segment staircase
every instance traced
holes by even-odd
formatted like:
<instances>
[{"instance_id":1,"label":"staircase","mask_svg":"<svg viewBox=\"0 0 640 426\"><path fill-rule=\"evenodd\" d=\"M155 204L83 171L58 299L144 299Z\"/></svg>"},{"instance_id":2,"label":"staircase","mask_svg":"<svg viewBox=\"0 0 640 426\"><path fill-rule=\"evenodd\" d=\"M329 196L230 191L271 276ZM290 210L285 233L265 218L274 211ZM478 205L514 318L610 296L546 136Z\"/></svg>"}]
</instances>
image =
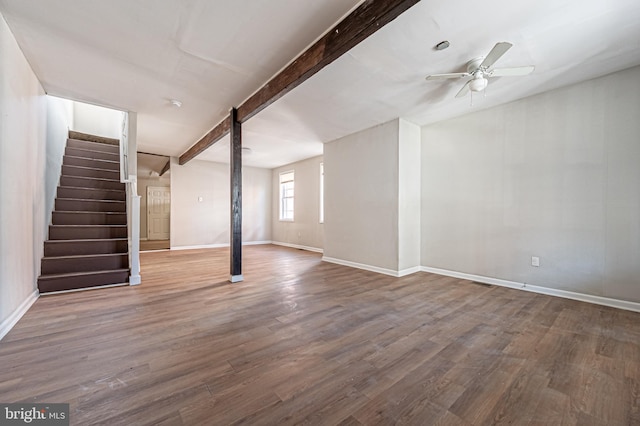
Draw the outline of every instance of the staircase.
<instances>
[{"instance_id":1,"label":"staircase","mask_svg":"<svg viewBox=\"0 0 640 426\"><path fill-rule=\"evenodd\" d=\"M41 263L41 275L37 281L40 293L80 289L126 283L129 276L126 201L125 185L120 181L118 140L74 133L70 133L70 137L87 139L68 139L63 159L62 172L49 231L49 239L44 244L44 256Z\"/></svg>"}]
</instances>

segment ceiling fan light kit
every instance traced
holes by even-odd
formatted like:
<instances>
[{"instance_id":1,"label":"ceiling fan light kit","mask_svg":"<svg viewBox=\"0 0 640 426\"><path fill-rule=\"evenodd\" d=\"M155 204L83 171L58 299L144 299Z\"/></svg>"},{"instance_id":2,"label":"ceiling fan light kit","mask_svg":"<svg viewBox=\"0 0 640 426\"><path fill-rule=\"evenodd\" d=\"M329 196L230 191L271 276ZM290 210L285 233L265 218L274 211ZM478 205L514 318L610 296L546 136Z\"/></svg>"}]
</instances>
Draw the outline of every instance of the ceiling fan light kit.
<instances>
[{"instance_id":1,"label":"ceiling fan light kit","mask_svg":"<svg viewBox=\"0 0 640 426\"><path fill-rule=\"evenodd\" d=\"M426 80L436 80L460 78L472 77L472 79L468 80L456 95L456 97L463 97L469 92L481 92L488 86L488 78L494 77L511 76L523 76L532 73L535 68L534 66L529 66L505 68L492 68L493 64L509 50L513 45L507 42L498 42L493 48L486 57L481 57L470 60L467 64L467 71L460 73L434 74L426 77Z\"/></svg>"},{"instance_id":2,"label":"ceiling fan light kit","mask_svg":"<svg viewBox=\"0 0 640 426\"><path fill-rule=\"evenodd\" d=\"M480 77L476 77L470 81L469 87L471 91L478 92L482 91L483 90L487 87L488 81L488 80L481 75Z\"/></svg>"}]
</instances>

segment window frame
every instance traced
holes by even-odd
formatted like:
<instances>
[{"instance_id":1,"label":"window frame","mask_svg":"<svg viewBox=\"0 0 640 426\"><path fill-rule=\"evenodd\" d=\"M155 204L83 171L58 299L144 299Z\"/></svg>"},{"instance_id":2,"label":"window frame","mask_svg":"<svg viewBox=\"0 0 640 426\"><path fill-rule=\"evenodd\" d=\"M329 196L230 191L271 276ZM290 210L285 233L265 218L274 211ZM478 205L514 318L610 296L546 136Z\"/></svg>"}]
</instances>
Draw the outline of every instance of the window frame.
<instances>
[{"instance_id":1,"label":"window frame","mask_svg":"<svg viewBox=\"0 0 640 426\"><path fill-rule=\"evenodd\" d=\"M295 170L290 170L279 173L279 220L283 222L293 222L295 218ZM290 200L291 208L287 210L285 206L287 200ZM283 181L283 178L287 179L286 175L290 175L292 179ZM286 191L290 190L292 195L285 195ZM290 210L291 213L290 218L286 213ZM290 189L284 186L290 183Z\"/></svg>"}]
</instances>

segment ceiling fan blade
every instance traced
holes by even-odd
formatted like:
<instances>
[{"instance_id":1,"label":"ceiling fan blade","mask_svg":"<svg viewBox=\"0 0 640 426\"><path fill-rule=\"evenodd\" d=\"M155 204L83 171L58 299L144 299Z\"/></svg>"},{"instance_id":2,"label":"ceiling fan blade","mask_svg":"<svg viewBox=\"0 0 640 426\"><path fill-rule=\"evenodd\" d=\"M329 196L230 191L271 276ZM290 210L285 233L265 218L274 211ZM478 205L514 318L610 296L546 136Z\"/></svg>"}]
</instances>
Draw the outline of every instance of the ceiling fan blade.
<instances>
[{"instance_id":1,"label":"ceiling fan blade","mask_svg":"<svg viewBox=\"0 0 640 426\"><path fill-rule=\"evenodd\" d=\"M495 69L491 70L488 74L489 77L516 76L522 76L527 75L533 72L535 68L534 66L521 66L523 67L500 68Z\"/></svg>"},{"instance_id":2,"label":"ceiling fan blade","mask_svg":"<svg viewBox=\"0 0 640 426\"><path fill-rule=\"evenodd\" d=\"M485 69L490 67L513 46L511 43L505 42L498 42L493 48L485 58L480 65L481 69L483 66Z\"/></svg>"},{"instance_id":3,"label":"ceiling fan blade","mask_svg":"<svg viewBox=\"0 0 640 426\"><path fill-rule=\"evenodd\" d=\"M446 79L461 78L470 76L470 74L468 73L449 73L447 74L438 74L430 75L426 77L426 80L437 80Z\"/></svg>"},{"instance_id":4,"label":"ceiling fan blade","mask_svg":"<svg viewBox=\"0 0 640 426\"><path fill-rule=\"evenodd\" d=\"M472 80L470 80L466 82L466 83L456 95L455 97L458 98L464 97L469 91L470 89L470 84Z\"/></svg>"}]
</instances>

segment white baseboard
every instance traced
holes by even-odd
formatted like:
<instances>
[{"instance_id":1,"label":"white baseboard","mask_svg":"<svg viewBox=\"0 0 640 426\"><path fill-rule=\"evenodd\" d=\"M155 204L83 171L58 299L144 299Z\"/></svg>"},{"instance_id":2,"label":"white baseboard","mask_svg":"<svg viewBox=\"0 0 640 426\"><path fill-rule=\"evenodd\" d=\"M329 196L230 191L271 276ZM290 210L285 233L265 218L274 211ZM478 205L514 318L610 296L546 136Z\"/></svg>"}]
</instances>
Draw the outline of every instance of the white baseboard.
<instances>
[{"instance_id":1,"label":"white baseboard","mask_svg":"<svg viewBox=\"0 0 640 426\"><path fill-rule=\"evenodd\" d=\"M141 277L138 273L138 275L130 275L129 278L129 285L133 286L136 285L140 285L141 283Z\"/></svg>"},{"instance_id":2,"label":"white baseboard","mask_svg":"<svg viewBox=\"0 0 640 426\"><path fill-rule=\"evenodd\" d=\"M0 323L0 339L1 341L15 325L29 309L38 298L40 293L36 290L30 294L10 316Z\"/></svg>"},{"instance_id":3,"label":"white baseboard","mask_svg":"<svg viewBox=\"0 0 640 426\"><path fill-rule=\"evenodd\" d=\"M421 267L418 266L398 271L390 269L354 262L323 256L322 260L331 263L352 267L369 271L383 274L395 277L403 277L421 271Z\"/></svg>"},{"instance_id":4,"label":"white baseboard","mask_svg":"<svg viewBox=\"0 0 640 426\"><path fill-rule=\"evenodd\" d=\"M266 241L259 241L243 242L243 245L265 245L272 244L272 241L268 241L264 240Z\"/></svg>"},{"instance_id":5,"label":"white baseboard","mask_svg":"<svg viewBox=\"0 0 640 426\"><path fill-rule=\"evenodd\" d=\"M223 243L221 244L210 244L202 245L180 246L172 246L169 250L190 250L194 249L213 248L223 248L231 246L229 243ZM271 241L251 241L247 242L243 242L242 245L258 245L271 244Z\"/></svg>"},{"instance_id":6,"label":"white baseboard","mask_svg":"<svg viewBox=\"0 0 640 426\"><path fill-rule=\"evenodd\" d=\"M369 271L383 274L395 277L399 277L399 272L394 270L355 262L324 256L322 258L323 261L336 264L355 268Z\"/></svg>"},{"instance_id":7,"label":"white baseboard","mask_svg":"<svg viewBox=\"0 0 640 426\"><path fill-rule=\"evenodd\" d=\"M108 288L121 287L129 286L130 285L127 281L123 283L119 283L102 285L98 286L78 288L77 289L63 290L59 291L47 292L40 295L41 297L45 297L62 294L71 293L84 292L88 291L99 290Z\"/></svg>"},{"instance_id":8,"label":"white baseboard","mask_svg":"<svg viewBox=\"0 0 640 426\"><path fill-rule=\"evenodd\" d=\"M417 267L408 268L397 272L397 277L403 277L407 275L411 275L411 274L419 272L422 270L420 266L415 266Z\"/></svg>"},{"instance_id":9,"label":"white baseboard","mask_svg":"<svg viewBox=\"0 0 640 426\"><path fill-rule=\"evenodd\" d=\"M559 297L626 310L640 312L640 303L598 296L539 286L476 275L442 269L422 266L421 271L447 276L506 287L542 294Z\"/></svg>"},{"instance_id":10,"label":"white baseboard","mask_svg":"<svg viewBox=\"0 0 640 426\"><path fill-rule=\"evenodd\" d=\"M276 245L292 248L304 250L313 252L322 253L323 253L323 249L322 248L318 248L307 246L295 244L288 243L284 242L272 241L271 244Z\"/></svg>"}]
</instances>

